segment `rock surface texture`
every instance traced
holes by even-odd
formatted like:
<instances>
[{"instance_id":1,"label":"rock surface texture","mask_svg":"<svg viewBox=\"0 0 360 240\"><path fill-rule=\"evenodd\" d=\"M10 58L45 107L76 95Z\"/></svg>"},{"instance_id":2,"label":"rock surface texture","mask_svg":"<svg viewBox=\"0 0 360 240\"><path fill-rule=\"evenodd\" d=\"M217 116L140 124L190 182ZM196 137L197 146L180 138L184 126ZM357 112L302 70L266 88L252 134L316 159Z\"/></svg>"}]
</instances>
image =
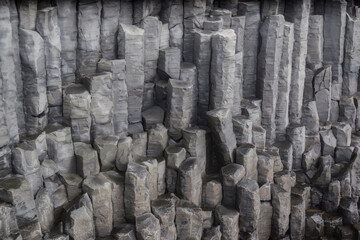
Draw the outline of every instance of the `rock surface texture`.
<instances>
[{"instance_id":1,"label":"rock surface texture","mask_svg":"<svg viewBox=\"0 0 360 240\"><path fill-rule=\"evenodd\" d=\"M0 0L0 239L49 240L95 239L104 240L245 240L360 239L360 0L75 0Z\"/></svg>"}]
</instances>

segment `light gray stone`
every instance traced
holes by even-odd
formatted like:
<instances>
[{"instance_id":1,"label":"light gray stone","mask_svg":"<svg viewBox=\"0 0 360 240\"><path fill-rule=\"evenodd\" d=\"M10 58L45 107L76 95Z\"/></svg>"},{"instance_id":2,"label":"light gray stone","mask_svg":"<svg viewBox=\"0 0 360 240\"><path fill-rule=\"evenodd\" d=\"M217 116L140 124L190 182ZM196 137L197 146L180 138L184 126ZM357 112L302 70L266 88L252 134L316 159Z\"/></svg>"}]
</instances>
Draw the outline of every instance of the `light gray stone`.
<instances>
[{"instance_id":1,"label":"light gray stone","mask_svg":"<svg viewBox=\"0 0 360 240\"><path fill-rule=\"evenodd\" d=\"M258 176L257 169L258 160L255 145L247 143L243 143L245 144L240 144L238 148L236 150L236 163L237 163L244 166L246 172L245 175L246 177L251 179L257 181Z\"/></svg>"},{"instance_id":2,"label":"light gray stone","mask_svg":"<svg viewBox=\"0 0 360 240\"><path fill-rule=\"evenodd\" d=\"M191 124L196 124L197 120L197 113L198 93L198 78L197 70L196 66L192 63L184 62L182 62L180 66L180 80L191 84L192 86L193 91L191 111Z\"/></svg>"},{"instance_id":3,"label":"light gray stone","mask_svg":"<svg viewBox=\"0 0 360 240\"><path fill-rule=\"evenodd\" d=\"M94 143L94 148L98 153L98 154L100 161L101 167L101 171L106 171L111 169L115 167L117 157L118 143L119 139L115 136L107 135L109 136L102 136L95 138Z\"/></svg>"},{"instance_id":4,"label":"light gray stone","mask_svg":"<svg viewBox=\"0 0 360 240\"><path fill-rule=\"evenodd\" d=\"M306 231L305 235L306 239L314 239L318 238L324 234L324 226L323 213L321 210L313 209L308 209L306 212Z\"/></svg>"},{"instance_id":5,"label":"light gray stone","mask_svg":"<svg viewBox=\"0 0 360 240\"><path fill-rule=\"evenodd\" d=\"M206 31L219 31L223 29L223 19L220 17L216 17L212 16L214 17L208 17L204 20L203 25L203 29ZM195 49L194 50L195 52Z\"/></svg>"},{"instance_id":6,"label":"light gray stone","mask_svg":"<svg viewBox=\"0 0 360 240\"><path fill-rule=\"evenodd\" d=\"M180 79L180 71L181 53L180 49L176 47L171 47L164 49L160 50L159 54L158 67L158 68L166 73L173 79Z\"/></svg>"},{"instance_id":7,"label":"light gray stone","mask_svg":"<svg viewBox=\"0 0 360 240\"><path fill-rule=\"evenodd\" d=\"M146 157L147 148L148 140L148 136L147 132L142 132L140 133L136 133L132 135L132 141L131 152L132 158L136 161L137 159L141 159L145 157Z\"/></svg>"},{"instance_id":8,"label":"light gray stone","mask_svg":"<svg viewBox=\"0 0 360 240\"><path fill-rule=\"evenodd\" d=\"M225 206L219 205L218 205L215 210L215 217L217 224L219 224L221 229L221 233L222 239L226 239L233 240L238 239L239 231L239 212L233 209L224 207Z\"/></svg>"},{"instance_id":9,"label":"light gray stone","mask_svg":"<svg viewBox=\"0 0 360 240\"><path fill-rule=\"evenodd\" d=\"M205 178L207 179L203 179L202 194L202 207L207 208L213 209L214 208L221 203L223 195L221 182L216 179L210 178Z\"/></svg>"},{"instance_id":10,"label":"light gray stone","mask_svg":"<svg viewBox=\"0 0 360 240\"><path fill-rule=\"evenodd\" d=\"M327 155L334 156L335 146L336 148L336 139L333 133L329 128L328 130L324 130L319 132L320 136L322 152L322 155Z\"/></svg>"},{"instance_id":11,"label":"light gray stone","mask_svg":"<svg viewBox=\"0 0 360 240\"><path fill-rule=\"evenodd\" d=\"M323 49L324 35L323 31L324 27L324 17L321 15L310 15L309 18L309 27L307 39L307 54L306 61L307 65L310 69L315 70L321 67L322 67L323 55L324 54Z\"/></svg>"},{"instance_id":12,"label":"light gray stone","mask_svg":"<svg viewBox=\"0 0 360 240\"><path fill-rule=\"evenodd\" d=\"M145 213L141 215L136 217L136 225L137 239L142 240L152 240L152 239L156 240L160 240L161 233L159 220L151 213Z\"/></svg>"},{"instance_id":13,"label":"light gray stone","mask_svg":"<svg viewBox=\"0 0 360 240\"><path fill-rule=\"evenodd\" d=\"M88 176L95 175L100 172L100 167L98 158L98 154L96 150L92 148L93 147L89 144L84 143L80 142L75 142L74 145L74 151L76 158L76 166L77 172L81 177L85 178Z\"/></svg>"},{"instance_id":14,"label":"light gray stone","mask_svg":"<svg viewBox=\"0 0 360 240\"><path fill-rule=\"evenodd\" d=\"M143 112L142 111L142 116L144 127L145 125L145 130L148 130L156 125L156 124L161 123L161 125L164 121L164 118L165 114L163 109L158 106L154 106L150 108Z\"/></svg>"},{"instance_id":15,"label":"light gray stone","mask_svg":"<svg viewBox=\"0 0 360 240\"><path fill-rule=\"evenodd\" d=\"M39 217L41 229L42 233L49 233L54 225L55 220L54 217L54 207L50 196L48 191L44 188L43 188L38 191L38 192L35 199L37 210L39 214L38 217Z\"/></svg>"},{"instance_id":16,"label":"light gray stone","mask_svg":"<svg viewBox=\"0 0 360 240\"><path fill-rule=\"evenodd\" d=\"M122 224L120 229L113 234L114 238L117 240L136 240L136 230L134 225L130 224Z\"/></svg>"},{"instance_id":17,"label":"light gray stone","mask_svg":"<svg viewBox=\"0 0 360 240\"><path fill-rule=\"evenodd\" d=\"M251 144L252 142L252 126L253 124L249 117L241 115L237 115L232 118L232 119L234 130L237 142L237 145L239 145L243 143L247 143Z\"/></svg>"},{"instance_id":18,"label":"light gray stone","mask_svg":"<svg viewBox=\"0 0 360 240\"><path fill-rule=\"evenodd\" d=\"M81 185L83 181L83 178L78 175L74 173L60 173L59 176L59 178L61 182L65 187L66 189L67 197L70 202L82 193Z\"/></svg>"},{"instance_id":19,"label":"light gray stone","mask_svg":"<svg viewBox=\"0 0 360 240\"><path fill-rule=\"evenodd\" d=\"M203 218L202 217L202 213L201 209L196 207L191 203L187 201L182 200L178 204L176 208L176 217L175 221L177 230L177 235L179 240L182 240L191 238L195 240L200 240L202 235L203 230L202 227Z\"/></svg>"},{"instance_id":20,"label":"light gray stone","mask_svg":"<svg viewBox=\"0 0 360 240\"><path fill-rule=\"evenodd\" d=\"M156 126L148 131L148 138L147 155L150 157L155 157L162 156L165 149L167 145L168 139L168 131L164 126L163 124L157 124Z\"/></svg>"},{"instance_id":21,"label":"light gray stone","mask_svg":"<svg viewBox=\"0 0 360 240\"><path fill-rule=\"evenodd\" d=\"M341 96L339 103L339 116L338 121L348 123L352 128L355 127L356 113L356 109L353 97L347 96Z\"/></svg>"},{"instance_id":22,"label":"light gray stone","mask_svg":"<svg viewBox=\"0 0 360 240\"><path fill-rule=\"evenodd\" d=\"M275 238L280 238L285 237L286 234L289 228L291 206L291 202L290 191L287 191L282 187L277 184L273 184L271 189L272 193L272 204L274 213L273 214L272 221L273 227L272 232L272 236Z\"/></svg>"},{"instance_id":23,"label":"light gray stone","mask_svg":"<svg viewBox=\"0 0 360 240\"><path fill-rule=\"evenodd\" d=\"M257 151L258 161L257 169L258 173L258 183L260 186L268 182L272 183L273 182L274 166L274 161L272 157L268 154L262 151Z\"/></svg>"},{"instance_id":24,"label":"light gray stone","mask_svg":"<svg viewBox=\"0 0 360 240\"><path fill-rule=\"evenodd\" d=\"M316 101L308 101L310 102L306 102L303 104L302 113L301 124L303 124L305 126L306 130L307 133L312 132L318 132L319 130L319 119L318 112L316 104Z\"/></svg>"},{"instance_id":25,"label":"light gray stone","mask_svg":"<svg viewBox=\"0 0 360 240\"><path fill-rule=\"evenodd\" d=\"M158 195L158 161L155 159L151 159L141 162L141 165L143 165L146 167L149 174L148 175L149 188L150 196L150 200L154 200L157 199Z\"/></svg>"},{"instance_id":26,"label":"light gray stone","mask_svg":"<svg viewBox=\"0 0 360 240\"><path fill-rule=\"evenodd\" d=\"M290 226L290 235L291 239L304 239L305 235L305 226L306 222L305 221L306 217L305 212L305 203L300 197L296 196L292 196L291 199L291 205Z\"/></svg>"},{"instance_id":27,"label":"light gray stone","mask_svg":"<svg viewBox=\"0 0 360 240\"><path fill-rule=\"evenodd\" d=\"M226 164L234 162L236 145L236 140L235 135L233 131L232 118L230 109L224 108L220 108L207 112L208 120L212 134L212 135L216 150L217 161L222 165L226 165Z\"/></svg>"},{"instance_id":28,"label":"light gray stone","mask_svg":"<svg viewBox=\"0 0 360 240\"><path fill-rule=\"evenodd\" d=\"M222 205L223 205L230 208L235 208L236 204L236 187L238 183L242 180L245 175L245 169L242 165L238 164L232 163L221 168L222 185L223 193Z\"/></svg>"},{"instance_id":29,"label":"light gray stone","mask_svg":"<svg viewBox=\"0 0 360 240\"><path fill-rule=\"evenodd\" d=\"M252 133L252 140L257 149L262 150L266 149L265 148L266 142L266 131L263 127L259 126L253 126Z\"/></svg>"},{"instance_id":30,"label":"light gray stone","mask_svg":"<svg viewBox=\"0 0 360 240\"><path fill-rule=\"evenodd\" d=\"M271 228L272 220L273 210L272 206L270 202L264 201L266 202L261 202L260 209L260 213L258 230L258 234L259 240L265 240L270 238L271 234Z\"/></svg>"},{"instance_id":31,"label":"light gray stone","mask_svg":"<svg viewBox=\"0 0 360 240\"><path fill-rule=\"evenodd\" d=\"M297 170L301 169L301 164L302 154L304 153L305 149L305 127L302 125L297 124L293 124L288 126L286 131L287 135L287 139L293 146L293 163L292 168L293 170Z\"/></svg>"}]
</instances>

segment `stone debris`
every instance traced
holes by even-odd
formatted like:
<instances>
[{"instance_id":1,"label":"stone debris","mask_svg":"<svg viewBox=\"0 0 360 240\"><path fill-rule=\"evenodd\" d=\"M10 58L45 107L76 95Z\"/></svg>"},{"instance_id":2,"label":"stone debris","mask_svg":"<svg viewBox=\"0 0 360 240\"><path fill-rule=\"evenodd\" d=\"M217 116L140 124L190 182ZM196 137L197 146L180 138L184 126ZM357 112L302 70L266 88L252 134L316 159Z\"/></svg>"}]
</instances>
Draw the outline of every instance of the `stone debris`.
<instances>
[{"instance_id":1,"label":"stone debris","mask_svg":"<svg viewBox=\"0 0 360 240\"><path fill-rule=\"evenodd\" d=\"M21 1L0 1L0 239L119 239L123 240L148 239L164 240L187 239L246 239L250 240L285 239L358 239L360 235L358 199L360 195L360 92L358 88L360 44L359 5L357 1L333 0L329 1L295 0L246 1L232 0L147 0L143 1L81 0L48 1L25 0Z\"/></svg>"}]
</instances>

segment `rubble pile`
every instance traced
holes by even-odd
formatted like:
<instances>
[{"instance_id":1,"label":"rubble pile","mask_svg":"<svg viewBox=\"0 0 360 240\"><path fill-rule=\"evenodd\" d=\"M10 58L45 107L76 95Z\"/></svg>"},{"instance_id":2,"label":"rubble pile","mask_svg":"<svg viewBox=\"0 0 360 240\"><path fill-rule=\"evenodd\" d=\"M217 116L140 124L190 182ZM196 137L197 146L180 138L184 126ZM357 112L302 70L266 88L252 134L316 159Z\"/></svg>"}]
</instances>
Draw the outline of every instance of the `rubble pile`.
<instances>
[{"instance_id":1,"label":"rubble pile","mask_svg":"<svg viewBox=\"0 0 360 240\"><path fill-rule=\"evenodd\" d=\"M194 239L215 240L360 239L359 205L360 187L360 2L353 0L146 0L140 1L118 0L0 0L0 239L59 240L77 239L157 240Z\"/></svg>"}]
</instances>

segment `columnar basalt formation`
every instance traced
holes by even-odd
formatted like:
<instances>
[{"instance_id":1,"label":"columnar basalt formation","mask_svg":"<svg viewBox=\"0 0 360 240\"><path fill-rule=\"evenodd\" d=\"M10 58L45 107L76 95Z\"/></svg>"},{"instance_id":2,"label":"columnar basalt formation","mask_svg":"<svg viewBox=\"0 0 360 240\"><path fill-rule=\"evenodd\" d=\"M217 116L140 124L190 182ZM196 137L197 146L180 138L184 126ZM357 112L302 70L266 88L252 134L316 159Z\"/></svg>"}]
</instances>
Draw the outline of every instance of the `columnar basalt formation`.
<instances>
[{"instance_id":1,"label":"columnar basalt formation","mask_svg":"<svg viewBox=\"0 0 360 240\"><path fill-rule=\"evenodd\" d=\"M0 239L132 239L166 240L185 239L358 239L360 235L359 199L360 195L360 93L359 89L360 47L359 2L349 0L272 0L266 1L246 0L147 0L143 1L117 0L24 0L18 1L0 0Z\"/></svg>"}]
</instances>

